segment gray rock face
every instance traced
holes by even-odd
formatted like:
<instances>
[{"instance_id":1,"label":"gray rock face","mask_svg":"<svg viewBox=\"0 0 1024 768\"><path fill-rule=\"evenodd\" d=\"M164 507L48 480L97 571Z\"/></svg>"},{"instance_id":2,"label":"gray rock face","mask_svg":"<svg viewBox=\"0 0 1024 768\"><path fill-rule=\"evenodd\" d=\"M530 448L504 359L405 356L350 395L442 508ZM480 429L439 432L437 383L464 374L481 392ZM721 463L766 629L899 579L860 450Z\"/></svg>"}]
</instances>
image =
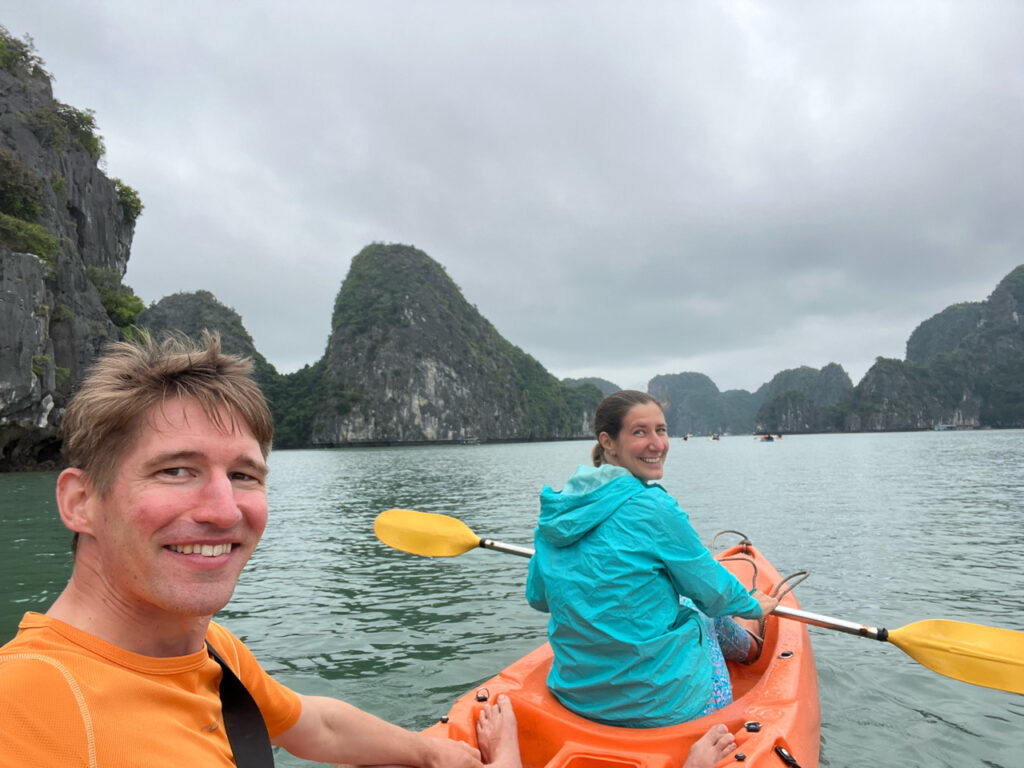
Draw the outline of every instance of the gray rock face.
<instances>
[{"instance_id":1,"label":"gray rock face","mask_svg":"<svg viewBox=\"0 0 1024 768\"><path fill-rule=\"evenodd\" d=\"M807 366L781 371L754 393L743 390L720 391L710 378L700 373L686 373L657 376L649 382L648 391L665 404L667 420L671 434L702 434L721 433L744 434L752 432L794 432L827 431L827 407L838 403L853 385L844 369L836 363L831 363L819 370Z\"/></svg>"},{"instance_id":2,"label":"gray rock face","mask_svg":"<svg viewBox=\"0 0 1024 768\"><path fill-rule=\"evenodd\" d=\"M979 301L953 305L923 322L913 331L906 344L906 360L910 362L926 363L941 355L955 352L961 342L982 325L983 306Z\"/></svg>"},{"instance_id":3,"label":"gray rock face","mask_svg":"<svg viewBox=\"0 0 1024 768\"><path fill-rule=\"evenodd\" d=\"M921 324L907 342L908 358L906 362L879 358L853 393L846 418L846 430L853 431L929 429L936 425L1017 427L1024 426L1024 408L1021 404L1024 378L1024 324L1020 321L1024 310L1024 265L1007 274L985 302L953 305Z\"/></svg>"},{"instance_id":4,"label":"gray rock face","mask_svg":"<svg viewBox=\"0 0 1024 768\"><path fill-rule=\"evenodd\" d=\"M53 388L54 371L52 343L47 335L47 318L42 311L47 294L43 278L45 266L39 258L31 254L12 253L4 255L3 267L0 271L0 328L4 329L3 342L0 346L0 411L5 419L43 427L52 405L42 408L44 382L49 389Z\"/></svg>"},{"instance_id":5,"label":"gray rock face","mask_svg":"<svg viewBox=\"0 0 1024 768\"><path fill-rule=\"evenodd\" d=\"M58 119L60 111L69 109L53 99L49 78L41 74L17 76L0 69L0 142L39 182L39 214L33 222L58 240L55 254L21 254L0 241L0 423L0 470L53 466L57 463L56 437L64 405L105 343L119 337L89 276L89 268L105 270L121 279L127 266L134 227L124 211L115 184L101 172L95 159Z\"/></svg>"},{"instance_id":6,"label":"gray rock face","mask_svg":"<svg viewBox=\"0 0 1024 768\"><path fill-rule=\"evenodd\" d=\"M853 390L853 384L845 370L837 363L830 363L819 370L806 367L782 371L757 391L765 399L757 412L755 432L797 433L834 431L837 427L830 406L835 406Z\"/></svg>"},{"instance_id":7,"label":"gray rock face","mask_svg":"<svg viewBox=\"0 0 1024 768\"><path fill-rule=\"evenodd\" d=\"M879 358L853 393L853 407L848 410L845 423L846 431L897 431L929 429L938 424L950 424L963 427L976 427L981 425L980 415L982 400L972 388L969 376L952 374L940 379L935 377L927 367L896 360Z\"/></svg>"},{"instance_id":8,"label":"gray rock face","mask_svg":"<svg viewBox=\"0 0 1024 768\"><path fill-rule=\"evenodd\" d=\"M0 266L0 455L10 467L31 467L50 465L59 447L50 417L54 407L55 371L53 345L47 334L48 319L46 312L48 292L44 282L46 265L33 254L4 253Z\"/></svg>"},{"instance_id":9,"label":"gray rock face","mask_svg":"<svg viewBox=\"0 0 1024 768\"><path fill-rule=\"evenodd\" d=\"M712 380L704 374L693 372L657 375L648 382L648 392L663 405L670 435L696 434L701 435L732 431L725 402L722 394ZM750 427L744 427L742 431L748 431ZM750 393L744 393L748 398Z\"/></svg>"},{"instance_id":10,"label":"gray rock face","mask_svg":"<svg viewBox=\"0 0 1024 768\"><path fill-rule=\"evenodd\" d=\"M412 246L375 244L356 255L336 302L326 356L321 400L312 423L312 443L321 445L478 440L544 440L587 436L599 394L595 388L576 389L562 384L533 358L501 337L494 327L468 303L440 265Z\"/></svg>"}]
</instances>

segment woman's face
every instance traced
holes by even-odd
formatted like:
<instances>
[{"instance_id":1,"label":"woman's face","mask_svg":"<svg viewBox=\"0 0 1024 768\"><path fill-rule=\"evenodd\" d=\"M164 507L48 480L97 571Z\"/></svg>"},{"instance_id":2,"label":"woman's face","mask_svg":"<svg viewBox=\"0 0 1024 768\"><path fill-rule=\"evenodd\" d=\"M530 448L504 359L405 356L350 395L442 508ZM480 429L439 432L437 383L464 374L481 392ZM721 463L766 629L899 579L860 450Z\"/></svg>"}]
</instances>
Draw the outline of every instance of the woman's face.
<instances>
[{"instance_id":1,"label":"woman's face","mask_svg":"<svg viewBox=\"0 0 1024 768\"><path fill-rule=\"evenodd\" d=\"M606 432L602 432L599 439L605 451L605 457L608 463L628 469L636 477L649 481L660 479L663 475L664 462L669 448L669 441L666 422L661 408L656 402L634 405L627 413L624 419L622 428L617 438L613 439Z\"/></svg>"}]
</instances>

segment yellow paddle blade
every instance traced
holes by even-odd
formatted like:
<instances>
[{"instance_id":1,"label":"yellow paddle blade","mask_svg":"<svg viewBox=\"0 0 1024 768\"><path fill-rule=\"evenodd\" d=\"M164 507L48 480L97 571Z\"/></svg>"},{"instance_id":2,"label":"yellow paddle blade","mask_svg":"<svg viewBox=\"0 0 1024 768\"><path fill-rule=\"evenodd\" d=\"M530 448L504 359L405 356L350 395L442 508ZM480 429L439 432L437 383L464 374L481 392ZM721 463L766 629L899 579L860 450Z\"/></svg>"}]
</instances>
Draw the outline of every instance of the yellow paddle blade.
<instances>
[{"instance_id":1,"label":"yellow paddle blade","mask_svg":"<svg viewBox=\"0 0 1024 768\"><path fill-rule=\"evenodd\" d=\"M889 631L888 640L923 665L943 675L975 685L1024 694L1024 632L948 620L926 620L913 623L901 628Z\"/></svg>"},{"instance_id":2,"label":"yellow paddle blade","mask_svg":"<svg viewBox=\"0 0 1024 768\"><path fill-rule=\"evenodd\" d=\"M458 519L446 515L401 509L390 509L378 514L374 524L374 532L378 539L389 546L402 551L423 556L440 557L454 557L479 546L481 540L471 529Z\"/></svg>"}]
</instances>

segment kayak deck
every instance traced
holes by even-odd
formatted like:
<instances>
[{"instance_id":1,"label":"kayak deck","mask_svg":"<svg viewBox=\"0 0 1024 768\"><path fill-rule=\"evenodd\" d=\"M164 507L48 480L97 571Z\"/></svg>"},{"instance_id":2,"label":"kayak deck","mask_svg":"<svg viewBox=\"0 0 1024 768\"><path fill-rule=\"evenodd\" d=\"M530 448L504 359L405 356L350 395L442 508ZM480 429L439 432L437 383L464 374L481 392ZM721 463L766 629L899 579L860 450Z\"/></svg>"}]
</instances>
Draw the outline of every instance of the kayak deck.
<instances>
[{"instance_id":1,"label":"kayak deck","mask_svg":"<svg viewBox=\"0 0 1024 768\"><path fill-rule=\"evenodd\" d=\"M770 616L767 623L762 653L757 662L748 666L728 662L734 695L734 703L708 716L674 726L645 729L632 729L598 724L570 712L548 691L546 680L552 661L552 651L547 642L455 702L446 718L424 731L429 734L461 740L476 746L475 722L486 701L477 700L478 691L486 693L490 702L504 692L512 701L517 721L523 768L681 768L692 744L713 725L723 723L734 733L739 748L719 765L735 765L741 758L744 766L817 768L819 756L820 717L816 668L806 625ZM757 588L769 593L781 580L780 575L755 547L740 543L717 556L745 585L753 586L755 565ZM780 603L795 608L800 607L791 592ZM796 761L788 764L777 747Z\"/></svg>"}]
</instances>

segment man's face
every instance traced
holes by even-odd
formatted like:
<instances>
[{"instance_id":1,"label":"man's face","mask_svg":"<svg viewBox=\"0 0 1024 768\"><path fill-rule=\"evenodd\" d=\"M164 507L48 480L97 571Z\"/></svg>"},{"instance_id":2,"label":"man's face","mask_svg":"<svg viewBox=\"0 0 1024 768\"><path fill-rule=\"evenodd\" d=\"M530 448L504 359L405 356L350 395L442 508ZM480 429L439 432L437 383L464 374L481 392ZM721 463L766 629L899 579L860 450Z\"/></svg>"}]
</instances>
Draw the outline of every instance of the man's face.
<instances>
[{"instance_id":1,"label":"man's face","mask_svg":"<svg viewBox=\"0 0 1024 768\"><path fill-rule=\"evenodd\" d=\"M131 450L124 456L110 492L103 497L94 491L88 499L89 521L79 551L79 565L96 568L106 601L112 601L118 609L142 619L154 613L193 616L212 615L228 603L240 573L260 538L267 522L266 467L258 443L245 425L237 421L233 431L225 431L212 422L195 402L175 398L150 411ZM230 415L224 412L223 424L230 430Z\"/></svg>"}]
</instances>

